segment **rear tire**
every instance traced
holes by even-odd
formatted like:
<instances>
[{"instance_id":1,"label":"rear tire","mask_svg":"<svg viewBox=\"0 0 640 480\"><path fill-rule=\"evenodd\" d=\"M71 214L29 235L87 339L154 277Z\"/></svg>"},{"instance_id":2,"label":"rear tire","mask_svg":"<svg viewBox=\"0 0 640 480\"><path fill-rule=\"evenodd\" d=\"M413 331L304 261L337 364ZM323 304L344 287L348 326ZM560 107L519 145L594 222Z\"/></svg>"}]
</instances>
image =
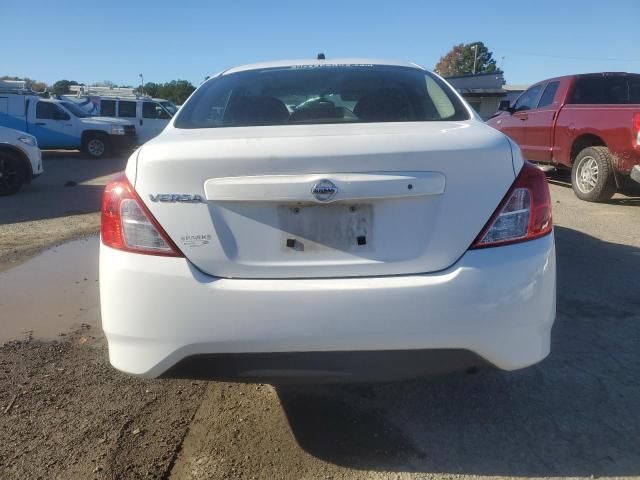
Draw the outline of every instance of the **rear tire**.
<instances>
[{"instance_id":1,"label":"rear tire","mask_svg":"<svg viewBox=\"0 0 640 480\"><path fill-rule=\"evenodd\" d=\"M27 169L22 160L13 155L6 153L0 153L0 196L10 195L19 191L27 179Z\"/></svg>"},{"instance_id":2,"label":"rear tire","mask_svg":"<svg viewBox=\"0 0 640 480\"><path fill-rule=\"evenodd\" d=\"M572 167L572 185L575 195L582 200L592 202L599 202L608 200L613 196L616 191L616 186L611 159L611 155L607 147L599 146L588 147L580 151L575 160Z\"/></svg>"},{"instance_id":3,"label":"rear tire","mask_svg":"<svg viewBox=\"0 0 640 480\"><path fill-rule=\"evenodd\" d=\"M92 158L102 158L109 151L110 147L109 141L106 135L94 134L89 134L85 139L83 143L83 152L87 155Z\"/></svg>"}]
</instances>

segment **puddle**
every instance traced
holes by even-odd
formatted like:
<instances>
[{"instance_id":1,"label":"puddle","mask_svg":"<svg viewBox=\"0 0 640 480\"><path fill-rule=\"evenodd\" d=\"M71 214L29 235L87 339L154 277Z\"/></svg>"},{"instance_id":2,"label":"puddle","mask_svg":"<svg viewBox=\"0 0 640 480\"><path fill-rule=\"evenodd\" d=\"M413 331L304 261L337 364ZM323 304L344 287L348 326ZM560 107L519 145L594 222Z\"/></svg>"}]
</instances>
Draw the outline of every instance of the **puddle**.
<instances>
[{"instance_id":1,"label":"puddle","mask_svg":"<svg viewBox=\"0 0 640 480\"><path fill-rule=\"evenodd\" d=\"M98 281L98 258L99 236L84 239L76 240L47 250L23 264L0 273L0 345L11 340L23 340L29 338L48 340L60 338L60 334L79 328L84 324L90 325L93 332L100 324Z\"/></svg>"}]
</instances>

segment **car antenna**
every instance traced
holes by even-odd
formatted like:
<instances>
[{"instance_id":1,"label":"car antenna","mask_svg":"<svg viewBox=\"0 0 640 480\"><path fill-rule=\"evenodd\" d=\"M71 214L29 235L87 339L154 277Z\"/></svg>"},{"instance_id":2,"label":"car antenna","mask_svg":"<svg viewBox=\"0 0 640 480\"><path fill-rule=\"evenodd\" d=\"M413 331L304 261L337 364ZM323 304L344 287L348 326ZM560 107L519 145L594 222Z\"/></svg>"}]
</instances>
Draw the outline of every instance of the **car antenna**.
<instances>
[{"instance_id":1,"label":"car antenna","mask_svg":"<svg viewBox=\"0 0 640 480\"><path fill-rule=\"evenodd\" d=\"M318 53L317 56L317 60L325 60L326 58L324 53Z\"/></svg>"}]
</instances>

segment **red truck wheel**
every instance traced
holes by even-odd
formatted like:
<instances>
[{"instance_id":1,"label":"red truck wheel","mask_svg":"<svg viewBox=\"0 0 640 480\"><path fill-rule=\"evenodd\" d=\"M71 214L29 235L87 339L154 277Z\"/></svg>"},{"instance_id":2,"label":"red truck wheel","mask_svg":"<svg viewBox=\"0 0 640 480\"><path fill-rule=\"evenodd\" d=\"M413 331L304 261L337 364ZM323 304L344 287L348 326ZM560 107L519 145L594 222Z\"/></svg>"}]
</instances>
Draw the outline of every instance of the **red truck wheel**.
<instances>
[{"instance_id":1,"label":"red truck wheel","mask_svg":"<svg viewBox=\"0 0 640 480\"><path fill-rule=\"evenodd\" d=\"M585 201L596 202L604 201L610 199L616 191L616 186L610 158L611 156L607 147L599 146L588 147L580 151L575 160L572 167L572 187L577 197Z\"/></svg>"}]
</instances>

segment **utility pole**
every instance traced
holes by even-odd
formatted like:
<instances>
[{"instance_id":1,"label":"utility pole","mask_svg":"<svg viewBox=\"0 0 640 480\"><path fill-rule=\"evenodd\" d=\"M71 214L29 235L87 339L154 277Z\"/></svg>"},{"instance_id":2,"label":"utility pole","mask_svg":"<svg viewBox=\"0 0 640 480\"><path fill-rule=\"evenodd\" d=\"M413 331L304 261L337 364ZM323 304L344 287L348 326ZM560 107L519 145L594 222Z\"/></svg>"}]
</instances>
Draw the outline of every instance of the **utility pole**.
<instances>
[{"instance_id":1,"label":"utility pole","mask_svg":"<svg viewBox=\"0 0 640 480\"><path fill-rule=\"evenodd\" d=\"M476 44L471 47L474 49L474 60L472 72L474 76L476 73L477 54L478 46L478 44Z\"/></svg>"},{"instance_id":2,"label":"utility pole","mask_svg":"<svg viewBox=\"0 0 640 480\"><path fill-rule=\"evenodd\" d=\"M144 85L143 74L141 73L140 72L139 76L141 79L141 87L140 89L143 96L144 94Z\"/></svg>"}]
</instances>

